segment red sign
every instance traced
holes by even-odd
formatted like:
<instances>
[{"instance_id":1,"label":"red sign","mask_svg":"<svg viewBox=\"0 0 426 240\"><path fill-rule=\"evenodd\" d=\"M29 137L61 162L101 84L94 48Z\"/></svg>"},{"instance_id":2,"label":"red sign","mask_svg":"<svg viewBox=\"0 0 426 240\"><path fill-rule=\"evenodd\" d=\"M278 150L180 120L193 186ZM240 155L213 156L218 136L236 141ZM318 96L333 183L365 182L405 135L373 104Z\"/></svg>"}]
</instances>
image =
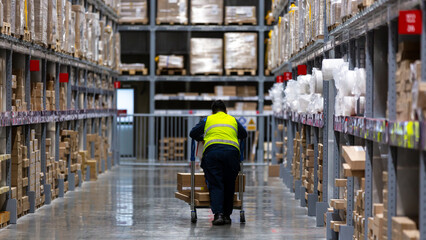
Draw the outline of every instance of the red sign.
<instances>
[{"instance_id":1,"label":"red sign","mask_svg":"<svg viewBox=\"0 0 426 240\"><path fill-rule=\"evenodd\" d=\"M40 71L40 61L38 60L30 60L30 71L32 72L36 72Z\"/></svg>"},{"instance_id":2,"label":"red sign","mask_svg":"<svg viewBox=\"0 0 426 240\"><path fill-rule=\"evenodd\" d=\"M298 65L297 70L297 75L306 75L307 73L307 65Z\"/></svg>"},{"instance_id":3,"label":"red sign","mask_svg":"<svg viewBox=\"0 0 426 240\"><path fill-rule=\"evenodd\" d=\"M290 72L284 72L283 77L284 75L284 81L288 81L292 79L292 73Z\"/></svg>"},{"instance_id":4,"label":"red sign","mask_svg":"<svg viewBox=\"0 0 426 240\"><path fill-rule=\"evenodd\" d=\"M117 81L115 82L114 83L114 88L119 89L121 86L121 82Z\"/></svg>"},{"instance_id":5,"label":"red sign","mask_svg":"<svg viewBox=\"0 0 426 240\"><path fill-rule=\"evenodd\" d=\"M118 116L121 115L126 115L127 114L127 110L125 109L123 110L117 110L117 114Z\"/></svg>"},{"instance_id":6,"label":"red sign","mask_svg":"<svg viewBox=\"0 0 426 240\"><path fill-rule=\"evenodd\" d=\"M422 32L422 14L421 10L409 10L407 11L400 11L398 25L398 33L401 34L420 35Z\"/></svg>"},{"instance_id":7,"label":"red sign","mask_svg":"<svg viewBox=\"0 0 426 240\"><path fill-rule=\"evenodd\" d=\"M276 77L276 82L279 83L283 83L284 79L285 78L281 75L280 75Z\"/></svg>"},{"instance_id":8,"label":"red sign","mask_svg":"<svg viewBox=\"0 0 426 240\"><path fill-rule=\"evenodd\" d=\"M67 73L60 73L59 75L59 79L60 83L68 83L69 81L69 74Z\"/></svg>"}]
</instances>

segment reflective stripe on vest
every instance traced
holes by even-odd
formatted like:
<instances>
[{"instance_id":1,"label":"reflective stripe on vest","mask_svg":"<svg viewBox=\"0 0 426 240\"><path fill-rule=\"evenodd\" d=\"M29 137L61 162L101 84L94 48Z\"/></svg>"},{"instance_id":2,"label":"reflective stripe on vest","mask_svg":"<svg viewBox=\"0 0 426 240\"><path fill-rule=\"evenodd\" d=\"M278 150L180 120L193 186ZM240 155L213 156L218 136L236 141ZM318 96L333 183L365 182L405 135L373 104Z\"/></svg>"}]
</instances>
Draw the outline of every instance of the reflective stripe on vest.
<instances>
[{"instance_id":1,"label":"reflective stripe on vest","mask_svg":"<svg viewBox=\"0 0 426 240\"><path fill-rule=\"evenodd\" d=\"M211 144L223 144L233 146L239 150L238 133L238 125L237 120L233 117L223 112L219 112L212 115L207 118L206 123L204 130L204 139L205 143L204 146L204 150L208 148Z\"/></svg>"},{"instance_id":2,"label":"reflective stripe on vest","mask_svg":"<svg viewBox=\"0 0 426 240\"><path fill-rule=\"evenodd\" d=\"M238 133L237 129L235 129L235 127L231 125L227 124L215 124L211 126L205 130L204 135L206 135L212 128L219 127L227 127L232 128L236 132Z\"/></svg>"}]
</instances>

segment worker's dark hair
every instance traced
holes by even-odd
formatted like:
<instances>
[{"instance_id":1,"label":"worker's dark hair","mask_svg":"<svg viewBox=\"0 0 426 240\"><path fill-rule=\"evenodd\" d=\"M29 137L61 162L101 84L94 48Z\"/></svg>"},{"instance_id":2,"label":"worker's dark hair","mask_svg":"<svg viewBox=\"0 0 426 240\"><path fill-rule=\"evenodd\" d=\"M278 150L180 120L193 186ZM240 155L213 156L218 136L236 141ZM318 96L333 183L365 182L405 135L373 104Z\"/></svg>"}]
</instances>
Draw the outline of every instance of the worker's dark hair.
<instances>
[{"instance_id":1,"label":"worker's dark hair","mask_svg":"<svg viewBox=\"0 0 426 240\"><path fill-rule=\"evenodd\" d=\"M225 112L227 111L225 103L221 100L215 100L212 104L211 108L213 113L214 114L215 114L220 111L227 113Z\"/></svg>"}]
</instances>

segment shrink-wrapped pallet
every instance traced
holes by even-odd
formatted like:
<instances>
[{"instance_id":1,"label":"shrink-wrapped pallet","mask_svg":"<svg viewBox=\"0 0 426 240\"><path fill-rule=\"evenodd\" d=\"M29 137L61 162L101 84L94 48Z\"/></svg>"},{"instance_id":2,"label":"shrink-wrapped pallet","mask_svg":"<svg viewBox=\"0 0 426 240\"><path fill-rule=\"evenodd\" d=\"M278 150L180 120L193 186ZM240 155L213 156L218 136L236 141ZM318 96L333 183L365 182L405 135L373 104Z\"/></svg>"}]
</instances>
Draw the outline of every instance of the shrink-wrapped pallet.
<instances>
[{"instance_id":1,"label":"shrink-wrapped pallet","mask_svg":"<svg viewBox=\"0 0 426 240\"><path fill-rule=\"evenodd\" d=\"M254 6L226 6L225 9L225 24L232 24L236 23L240 24L247 23L256 24L256 7Z\"/></svg>"},{"instance_id":2,"label":"shrink-wrapped pallet","mask_svg":"<svg viewBox=\"0 0 426 240\"><path fill-rule=\"evenodd\" d=\"M99 58L99 41L101 33L100 28L99 20L99 16L98 14L94 14L93 30L94 38L93 40L92 38L93 44L93 60L96 62L98 62Z\"/></svg>"},{"instance_id":3,"label":"shrink-wrapped pallet","mask_svg":"<svg viewBox=\"0 0 426 240\"><path fill-rule=\"evenodd\" d=\"M11 34L15 34L15 24L16 18L15 20L16 6L16 0L5 0L7 1L3 1L3 22L10 24L10 26Z\"/></svg>"},{"instance_id":4,"label":"shrink-wrapped pallet","mask_svg":"<svg viewBox=\"0 0 426 240\"><path fill-rule=\"evenodd\" d=\"M99 65L103 65L105 57L104 59L105 50L104 52L105 46L105 33L104 35L105 27L105 22L106 21L102 20L100 21L99 22L100 33L99 40L99 49L98 47L99 53L99 57L98 59Z\"/></svg>"},{"instance_id":5,"label":"shrink-wrapped pallet","mask_svg":"<svg viewBox=\"0 0 426 240\"><path fill-rule=\"evenodd\" d=\"M25 0L15 0L16 7L15 10L15 35L18 36L22 36L24 35L25 21Z\"/></svg>"},{"instance_id":6,"label":"shrink-wrapped pallet","mask_svg":"<svg viewBox=\"0 0 426 240\"><path fill-rule=\"evenodd\" d=\"M340 0L331 0L330 18L329 25L330 26L337 25L341 23L341 18L340 20L341 12L341 5L342 1Z\"/></svg>"},{"instance_id":7,"label":"shrink-wrapped pallet","mask_svg":"<svg viewBox=\"0 0 426 240\"><path fill-rule=\"evenodd\" d=\"M225 47L225 69L244 69L257 70L257 33L225 33L224 37Z\"/></svg>"},{"instance_id":8,"label":"shrink-wrapped pallet","mask_svg":"<svg viewBox=\"0 0 426 240\"><path fill-rule=\"evenodd\" d=\"M66 37L66 3L70 1L64 0L57 0L57 23L58 21L57 28L57 37L59 45L62 51L66 49L65 45Z\"/></svg>"},{"instance_id":9,"label":"shrink-wrapped pallet","mask_svg":"<svg viewBox=\"0 0 426 240\"><path fill-rule=\"evenodd\" d=\"M163 23L174 24L185 24L185 26L188 22L187 9L187 0L158 0L157 3L157 16L156 23L159 24Z\"/></svg>"},{"instance_id":10,"label":"shrink-wrapped pallet","mask_svg":"<svg viewBox=\"0 0 426 240\"><path fill-rule=\"evenodd\" d=\"M85 40L85 45L87 46L86 50L85 55L87 58L88 59L93 60L94 54L94 40L95 38L93 28L94 30L94 21L95 17L93 13L86 13L85 16L86 23Z\"/></svg>"},{"instance_id":11,"label":"shrink-wrapped pallet","mask_svg":"<svg viewBox=\"0 0 426 240\"><path fill-rule=\"evenodd\" d=\"M294 6L293 5L290 9L289 14L290 12L290 29L291 43L292 41L291 47L292 51L290 52L293 54L297 53L299 49L299 37L298 39L299 33L299 12L298 7Z\"/></svg>"},{"instance_id":12,"label":"shrink-wrapped pallet","mask_svg":"<svg viewBox=\"0 0 426 240\"><path fill-rule=\"evenodd\" d=\"M66 0L65 11L65 23L64 21L65 27L65 32L64 43L65 44L61 45L62 50L68 53L73 53L72 51L72 47L74 44L75 39L73 35L75 26L74 22L75 16L73 18L71 10L72 6L71 2L67 1Z\"/></svg>"},{"instance_id":13,"label":"shrink-wrapped pallet","mask_svg":"<svg viewBox=\"0 0 426 240\"><path fill-rule=\"evenodd\" d=\"M147 13L147 0L123 0L121 1L120 12L120 23L136 23L147 24L148 20Z\"/></svg>"},{"instance_id":14,"label":"shrink-wrapped pallet","mask_svg":"<svg viewBox=\"0 0 426 240\"><path fill-rule=\"evenodd\" d=\"M223 0L191 0L191 23L194 24L210 24L208 23L217 24L222 24L223 22Z\"/></svg>"},{"instance_id":15,"label":"shrink-wrapped pallet","mask_svg":"<svg viewBox=\"0 0 426 240\"><path fill-rule=\"evenodd\" d=\"M209 74L207 73L222 74L223 72L222 56L223 54L223 40L216 38L191 38L190 68L191 74Z\"/></svg>"},{"instance_id":16,"label":"shrink-wrapped pallet","mask_svg":"<svg viewBox=\"0 0 426 240\"><path fill-rule=\"evenodd\" d=\"M34 36L35 20L35 15L34 6L35 0L25 0L25 7L27 12L25 20L25 30L29 31L31 38L35 37Z\"/></svg>"},{"instance_id":17,"label":"shrink-wrapped pallet","mask_svg":"<svg viewBox=\"0 0 426 240\"><path fill-rule=\"evenodd\" d=\"M47 16L48 20L47 25L47 43L53 45L57 43L58 36L57 27L58 29L57 12L57 0L47 0L48 2L48 12Z\"/></svg>"},{"instance_id":18,"label":"shrink-wrapped pallet","mask_svg":"<svg viewBox=\"0 0 426 240\"><path fill-rule=\"evenodd\" d=\"M158 68L161 69L182 69L184 66L184 60L183 56L175 55L159 55L158 64Z\"/></svg>"},{"instance_id":19,"label":"shrink-wrapped pallet","mask_svg":"<svg viewBox=\"0 0 426 240\"><path fill-rule=\"evenodd\" d=\"M72 5L72 10L75 14L75 52L76 56L81 57L82 57L85 50L84 47L84 36L86 23L84 11L84 7L80 5Z\"/></svg>"},{"instance_id":20,"label":"shrink-wrapped pallet","mask_svg":"<svg viewBox=\"0 0 426 240\"><path fill-rule=\"evenodd\" d=\"M47 43L47 14L48 4L46 0L34 0L34 33L33 37L35 42L41 44L46 45Z\"/></svg>"}]
</instances>

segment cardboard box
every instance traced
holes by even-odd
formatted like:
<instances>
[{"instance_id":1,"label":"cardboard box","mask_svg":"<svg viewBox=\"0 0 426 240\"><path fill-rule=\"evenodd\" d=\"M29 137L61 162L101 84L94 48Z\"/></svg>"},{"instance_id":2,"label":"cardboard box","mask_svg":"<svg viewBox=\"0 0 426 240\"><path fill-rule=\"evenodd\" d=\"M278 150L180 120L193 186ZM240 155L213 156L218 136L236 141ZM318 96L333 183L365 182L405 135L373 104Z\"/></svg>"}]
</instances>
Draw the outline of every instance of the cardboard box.
<instances>
[{"instance_id":1,"label":"cardboard box","mask_svg":"<svg viewBox=\"0 0 426 240\"><path fill-rule=\"evenodd\" d=\"M345 160L349 165L352 171L353 170L365 170L365 157L366 157L364 148L361 146L342 146L342 155Z\"/></svg>"},{"instance_id":2,"label":"cardboard box","mask_svg":"<svg viewBox=\"0 0 426 240\"><path fill-rule=\"evenodd\" d=\"M191 187L191 174L189 173L178 173L177 176L177 187L179 192L189 192ZM195 175L194 175L196 191L200 191L204 192L208 191L206 181L204 177L204 173L195 173ZM239 192L239 177L237 177L235 185L235 192ZM243 191L245 191L245 185L246 179L244 174L243 180L244 178L244 182L243 187L244 185Z\"/></svg>"},{"instance_id":3,"label":"cardboard box","mask_svg":"<svg viewBox=\"0 0 426 240\"><path fill-rule=\"evenodd\" d=\"M157 14L156 23L159 24L163 23L172 24L188 24L187 8L188 4L187 0L176 0L172 1L168 0L157 0Z\"/></svg>"},{"instance_id":4,"label":"cardboard box","mask_svg":"<svg viewBox=\"0 0 426 240\"><path fill-rule=\"evenodd\" d=\"M250 23L255 25L257 23L256 18L257 15L255 6L226 6L225 9L225 24L233 24Z\"/></svg>"},{"instance_id":5,"label":"cardboard box","mask_svg":"<svg viewBox=\"0 0 426 240\"><path fill-rule=\"evenodd\" d=\"M236 96L237 92L237 87L235 86L216 86L214 87L215 95L218 96Z\"/></svg>"},{"instance_id":6,"label":"cardboard box","mask_svg":"<svg viewBox=\"0 0 426 240\"><path fill-rule=\"evenodd\" d=\"M225 69L242 69L257 70L257 33L224 33L225 55Z\"/></svg>"},{"instance_id":7,"label":"cardboard box","mask_svg":"<svg viewBox=\"0 0 426 240\"><path fill-rule=\"evenodd\" d=\"M270 164L268 173L269 177L279 177L280 175L280 165L276 164L278 165L271 165Z\"/></svg>"},{"instance_id":8,"label":"cardboard box","mask_svg":"<svg viewBox=\"0 0 426 240\"><path fill-rule=\"evenodd\" d=\"M132 24L138 23L147 24L148 22L147 9L147 0L122 0L120 6L120 23L134 23ZM162 1L158 1L159 4Z\"/></svg>"},{"instance_id":9,"label":"cardboard box","mask_svg":"<svg viewBox=\"0 0 426 240\"><path fill-rule=\"evenodd\" d=\"M194 24L207 24L211 23L216 24L222 24L223 22L223 0L191 0L191 23Z\"/></svg>"},{"instance_id":10,"label":"cardboard box","mask_svg":"<svg viewBox=\"0 0 426 240\"><path fill-rule=\"evenodd\" d=\"M201 74L212 73L221 75L223 72L223 64L222 60L223 56L223 40L219 38L191 38L190 68L191 74Z\"/></svg>"}]
</instances>

